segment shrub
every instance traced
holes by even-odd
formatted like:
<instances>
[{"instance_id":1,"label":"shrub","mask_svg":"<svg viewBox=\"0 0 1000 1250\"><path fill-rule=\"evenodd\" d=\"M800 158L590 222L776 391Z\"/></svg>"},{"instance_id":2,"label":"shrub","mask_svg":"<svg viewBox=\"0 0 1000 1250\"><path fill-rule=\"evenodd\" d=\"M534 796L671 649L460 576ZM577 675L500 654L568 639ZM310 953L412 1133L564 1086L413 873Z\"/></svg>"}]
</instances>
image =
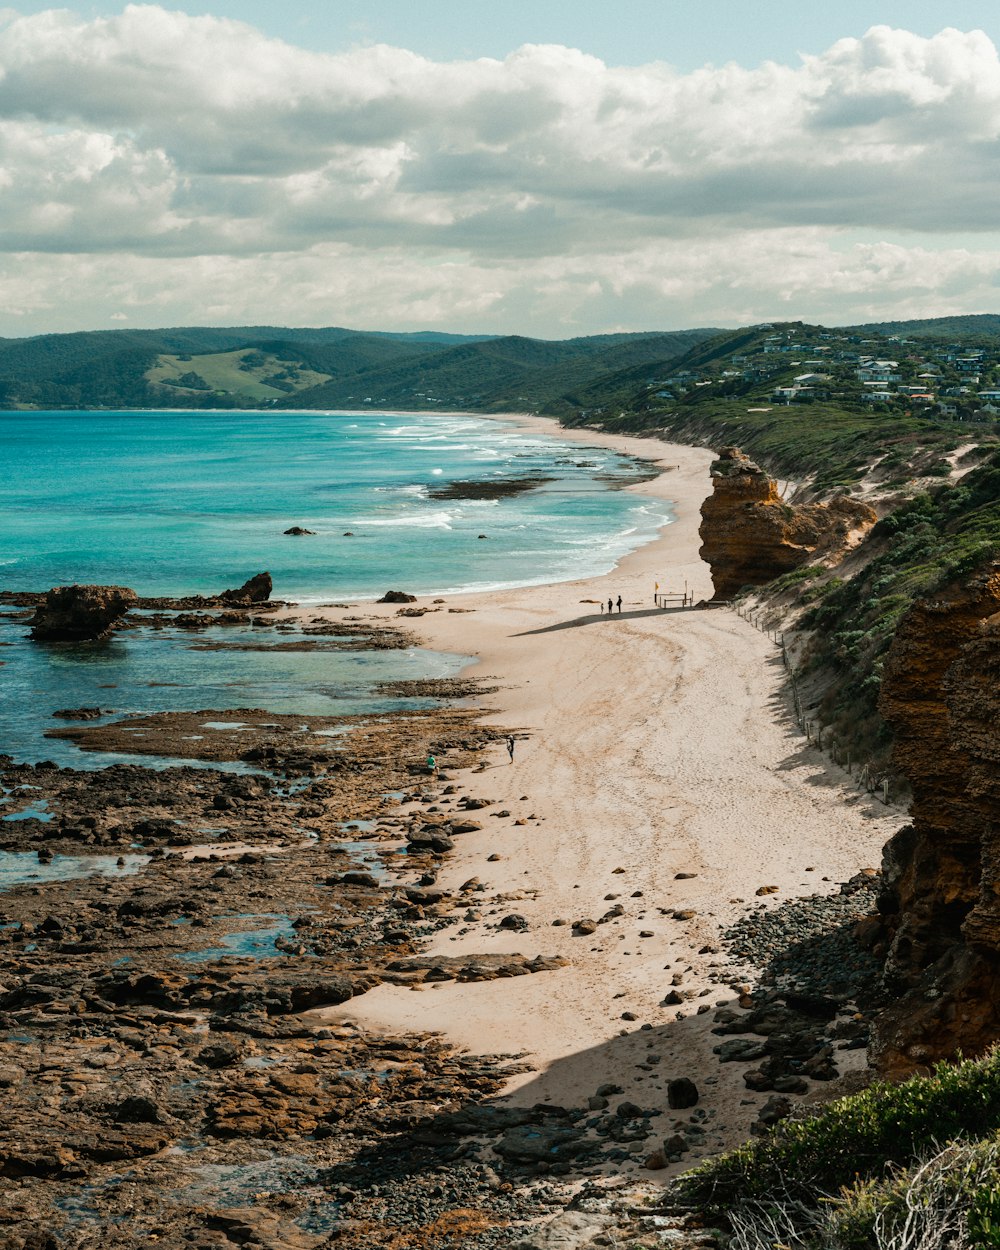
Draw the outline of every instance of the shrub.
<instances>
[{"instance_id":1,"label":"shrub","mask_svg":"<svg viewBox=\"0 0 1000 1250\"><path fill-rule=\"evenodd\" d=\"M829 1104L813 1116L784 1121L766 1138L753 1141L688 1173L679 1183L686 1197L717 1209L746 1200L770 1200L783 1196L806 1201L856 1185L859 1181L887 1179L897 1166L913 1167L929 1144L992 1138L1000 1131L1000 1048L981 1060L938 1065L930 1076L918 1076L898 1084L880 1084Z\"/></svg>"}]
</instances>

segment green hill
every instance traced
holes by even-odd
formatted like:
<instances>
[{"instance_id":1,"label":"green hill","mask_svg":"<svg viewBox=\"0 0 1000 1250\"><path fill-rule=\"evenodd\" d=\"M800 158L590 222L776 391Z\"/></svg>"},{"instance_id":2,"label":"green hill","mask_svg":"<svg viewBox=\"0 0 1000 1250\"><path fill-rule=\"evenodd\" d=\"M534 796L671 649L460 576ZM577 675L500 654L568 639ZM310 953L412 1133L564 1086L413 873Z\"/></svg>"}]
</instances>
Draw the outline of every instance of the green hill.
<instances>
[{"instance_id":1,"label":"green hill","mask_svg":"<svg viewBox=\"0 0 1000 1250\"><path fill-rule=\"evenodd\" d=\"M353 331L338 327L297 329L266 327L179 327L156 330L99 331L0 340L0 406L19 408L155 407L290 407L327 408L356 406L498 410L510 407L570 411L574 402L563 398L572 389L626 365L675 357L713 332L696 330L675 333L611 334L552 342L522 337L459 336L435 332L404 334Z\"/></svg>"},{"instance_id":2,"label":"green hill","mask_svg":"<svg viewBox=\"0 0 1000 1250\"><path fill-rule=\"evenodd\" d=\"M879 322L845 328L859 332L870 332L886 336L899 336L913 338L940 338L963 339L971 337L994 336L1000 334L1000 314L974 314L970 315L958 315L928 319Z\"/></svg>"},{"instance_id":3,"label":"green hill","mask_svg":"<svg viewBox=\"0 0 1000 1250\"><path fill-rule=\"evenodd\" d=\"M153 330L98 331L38 336L25 339L0 339L0 407L57 408L190 406L238 406L271 401L287 393L287 388L261 385L261 378L209 358L256 348L275 358L274 376L290 365L299 368L303 390L333 376L391 364L409 358L428 357L461 343L481 341L481 336L361 333L337 327L304 329L265 327L182 327ZM206 385L174 385L184 373L198 375Z\"/></svg>"},{"instance_id":4,"label":"green hill","mask_svg":"<svg viewBox=\"0 0 1000 1250\"><path fill-rule=\"evenodd\" d=\"M515 336L464 344L421 358L398 363L387 369L369 369L331 381L295 397L295 406L332 407L365 406L416 409L464 408L489 411L526 408L557 414L573 410L575 390L627 364L640 363L639 381L650 374L646 366L671 360L715 332L706 329L671 333L597 336L557 341L538 340Z\"/></svg>"}]
</instances>

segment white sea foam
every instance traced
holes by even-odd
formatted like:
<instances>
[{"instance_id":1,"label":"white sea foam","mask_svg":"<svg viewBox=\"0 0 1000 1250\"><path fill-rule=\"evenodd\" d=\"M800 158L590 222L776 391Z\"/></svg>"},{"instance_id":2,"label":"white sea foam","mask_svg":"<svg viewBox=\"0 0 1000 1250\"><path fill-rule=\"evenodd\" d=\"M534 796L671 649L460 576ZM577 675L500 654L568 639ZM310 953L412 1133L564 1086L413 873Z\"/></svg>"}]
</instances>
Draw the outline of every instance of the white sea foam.
<instances>
[{"instance_id":1,"label":"white sea foam","mask_svg":"<svg viewBox=\"0 0 1000 1250\"><path fill-rule=\"evenodd\" d=\"M386 517L360 517L352 519L351 524L359 528L434 528L451 529L456 514L445 510L435 512L409 513Z\"/></svg>"}]
</instances>

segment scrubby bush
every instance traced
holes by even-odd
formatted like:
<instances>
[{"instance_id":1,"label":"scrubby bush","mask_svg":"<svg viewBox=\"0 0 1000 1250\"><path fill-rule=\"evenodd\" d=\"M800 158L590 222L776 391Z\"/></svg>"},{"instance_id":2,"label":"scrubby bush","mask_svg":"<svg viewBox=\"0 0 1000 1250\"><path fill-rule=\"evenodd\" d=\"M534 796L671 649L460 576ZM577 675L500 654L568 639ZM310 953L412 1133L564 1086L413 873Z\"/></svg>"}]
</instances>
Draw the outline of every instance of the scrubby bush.
<instances>
[{"instance_id":1,"label":"scrubby bush","mask_svg":"<svg viewBox=\"0 0 1000 1250\"><path fill-rule=\"evenodd\" d=\"M782 1122L765 1138L755 1140L688 1173L677 1182L680 1197L729 1220L737 1250L760 1250L777 1245L829 1250L995 1250L1000 1246L1000 1049L980 1060L938 1065L932 1073L897 1084L882 1083L828 1105L814 1115Z\"/></svg>"}]
</instances>

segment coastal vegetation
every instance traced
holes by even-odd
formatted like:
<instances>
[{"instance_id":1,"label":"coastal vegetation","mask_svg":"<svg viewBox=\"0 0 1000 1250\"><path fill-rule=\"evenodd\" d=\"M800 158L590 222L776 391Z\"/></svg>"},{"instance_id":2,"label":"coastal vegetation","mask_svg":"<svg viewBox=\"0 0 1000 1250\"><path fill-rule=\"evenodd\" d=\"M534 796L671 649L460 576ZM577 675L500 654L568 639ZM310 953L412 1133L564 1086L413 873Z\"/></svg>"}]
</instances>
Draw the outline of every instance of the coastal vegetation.
<instances>
[{"instance_id":1,"label":"coastal vegetation","mask_svg":"<svg viewBox=\"0 0 1000 1250\"><path fill-rule=\"evenodd\" d=\"M941 484L914 495L879 520L855 557L857 569L852 578L824 581L826 593L803 614L799 624L813 634L808 670L824 678L825 693L819 713L841 741L854 741L857 755L873 760L880 771L887 766L892 737L878 710L884 658L903 616L915 599L931 595L953 582L967 578L1000 557L1000 453L996 452L954 484ZM807 605L812 587L804 588L797 602Z\"/></svg>"},{"instance_id":2,"label":"coastal vegetation","mask_svg":"<svg viewBox=\"0 0 1000 1250\"><path fill-rule=\"evenodd\" d=\"M160 407L219 408L289 407L313 409L374 407L419 410L471 409L489 411L543 409L558 401L563 392L624 368L637 368L640 381L651 364L676 358L716 332L710 330L603 335L552 342L519 337L365 333L338 328L192 328L166 330L89 332L0 341L0 408Z\"/></svg>"},{"instance_id":3,"label":"coastal vegetation","mask_svg":"<svg viewBox=\"0 0 1000 1250\"><path fill-rule=\"evenodd\" d=\"M737 1248L791 1244L806 1250L888 1250L890 1246L918 1250L954 1245L962 1250L985 1250L1000 1244L1000 1054L995 1051L981 1060L939 1065L933 1072L896 1084L880 1083L824 1106L817 1114L782 1121L766 1137L752 1141L689 1172L679 1183L678 1195L698 1208L724 1217L734 1230Z\"/></svg>"}]
</instances>

